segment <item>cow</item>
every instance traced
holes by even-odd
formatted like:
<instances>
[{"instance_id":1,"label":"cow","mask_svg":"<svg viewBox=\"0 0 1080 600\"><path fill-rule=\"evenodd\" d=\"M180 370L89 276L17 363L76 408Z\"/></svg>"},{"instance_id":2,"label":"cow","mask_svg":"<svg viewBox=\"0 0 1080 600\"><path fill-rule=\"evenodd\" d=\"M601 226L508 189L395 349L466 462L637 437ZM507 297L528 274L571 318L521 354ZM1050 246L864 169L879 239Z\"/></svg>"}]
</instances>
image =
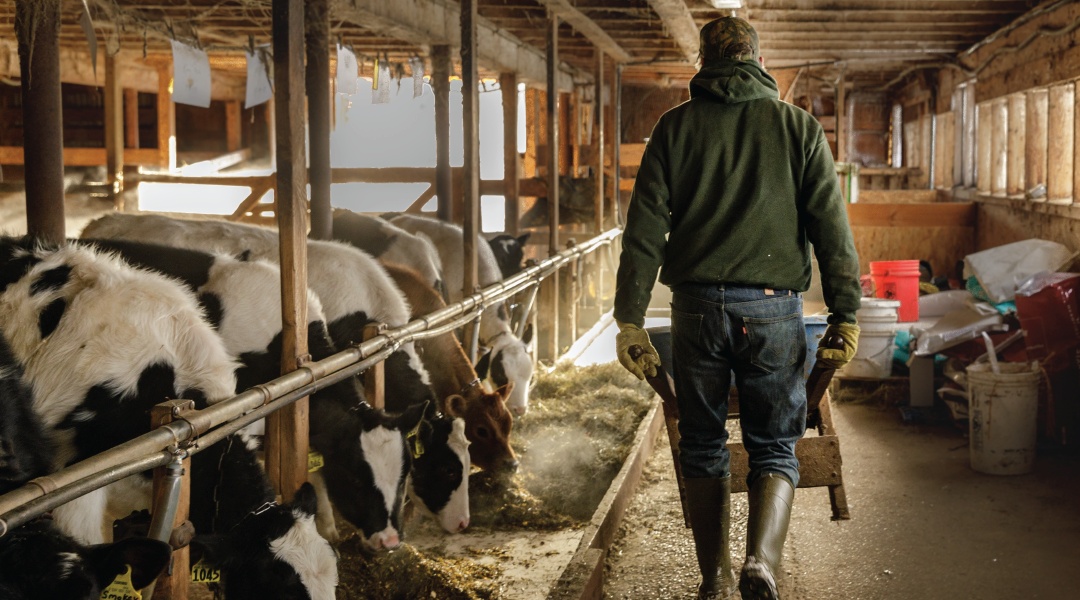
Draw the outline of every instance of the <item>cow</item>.
<instances>
[{"instance_id":1,"label":"cow","mask_svg":"<svg viewBox=\"0 0 1080 600\"><path fill-rule=\"evenodd\" d=\"M436 520L444 530L453 533L464 531L470 522L468 478L470 466L469 442L466 436L464 419L429 411L429 415L422 421L414 439L410 441L410 448L413 452L413 462L407 484L407 490L410 500L425 514ZM450 447L454 452L437 451L443 447Z\"/></svg>"},{"instance_id":2,"label":"cow","mask_svg":"<svg viewBox=\"0 0 1080 600\"><path fill-rule=\"evenodd\" d=\"M242 365L237 371L237 392L276 378L281 372L280 274L277 265L243 256L214 255L193 250L122 240L82 239L82 243L115 253L134 266L151 269L182 282L197 295L231 355L236 356ZM363 461L347 467L335 465L329 470L346 477L332 488L338 493L330 496L320 473L311 478L317 489L318 507L316 523L321 534L329 540L338 538L331 502L338 506L349 505L381 514L379 506L385 502L379 489L361 486L362 474L378 468ZM330 449L323 444L332 443L357 446L363 434L361 421L354 419L349 421L354 427L350 435L329 438L320 436L319 426L331 420L322 416L324 411L338 414L338 408L351 409L364 401L354 379L348 379L311 394L312 432L311 445L329 461L360 455L362 451L350 452L348 448ZM308 293L308 351L313 360L322 360L337 352L327 332L318 298ZM462 449L449 443L449 437L443 436L428 440L425 445L430 460L456 461ZM443 486L440 471L427 470L412 475L422 490L432 490L437 496L431 501L438 504ZM449 506L444 499L442 506L446 513L442 518L458 532L460 522L468 520L468 506ZM352 524L362 529L361 524L379 520L369 513ZM384 530L390 523L380 522L370 533Z\"/></svg>"},{"instance_id":3,"label":"cow","mask_svg":"<svg viewBox=\"0 0 1080 600\"><path fill-rule=\"evenodd\" d=\"M491 374L498 372L505 375L506 383L514 383L506 404L515 415L523 415L527 412L528 396L533 370L533 362L528 349L528 342L515 337L510 326L509 317L504 303L497 303L486 310L482 316L479 337L481 345L490 349ZM435 245L443 259L444 275L452 303L463 299L463 230L457 225L414 215L400 215L392 218L391 223L413 233L424 233ZM490 247L484 239L479 237L478 250L478 270L480 286L486 287L500 281L502 276Z\"/></svg>"},{"instance_id":4,"label":"cow","mask_svg":"<svg viewBox=\"0 0 1080 600\"><path fill-rule=\"evenodd\" d=\"M55 444L48 437L46 431L34 409L32 392L23 379L23 369L14 356L2 333L0 333L0 496L24 484L31 479L47 474L54 469Z\"/></svg>"},{"instance_id":5,"label":"cow","mask_svg":"<svg viewBox=\"0 0 1080 600\"><path fill-rule=\"evenodd\" d=\"M426 338L416 343L431 377L434 390L441 403L440 408L450 415L464 419L466 436L470 443L471 462L485 471L515 471L519 463L509 442L513 419L504 402L512 389L509 383L494 393L487 393L480 384L480 380L455 336L449 332L440 335ZM432 313L446 306L436 291L426 284L416 272L404 267L389 265L386 270L412 306L414 317Z\"/></svg>"},{"instance_id":6,"label":"cow","mask_svg":"<svg viewBox=\"0 0 1080 600\"><path fill-rule=\"evenodd\" d=\"M423 234L413 234L401 229L378 217L360 214L343 209L334 210L332 239L350 244L366 252L377 259L382 264L400 264L411 268L418 272L424 280L443 295L445 300L448 296L443 277L442 263L434 244Z\"/></svg>"},{"instance_id":7,"label":"cow","mask_svg":"<svg viewBox=\"0 0 1080 600\"><path fill-rule=\"evenodd\" d=\"M131 538L115 543L87 546L61 531L51 519L43 518L24 525L0 538L0 597L4 600L97 600L106 596L102 592L119 577L130 578L131 588L138 590L150 586L169 563L172 550L165 542L143 538Z\"/></svg>"},{"instance_id":8,"label":"cow","mask_svg":"<svg viewBox=\"0 0 1080 600\"><path fill-rule=\"evenodd\" d=\"M509 278L523 270L524 248L530 236L530 232L520 236L505 235L498 235L488 241L503 278Z\"/></svg>"},{"instance_id":9,"label":"cow","mask_svg":"<svg viewBox=\"0 0 1080 600\"><path fill-rule=\"evenodd\" d=\"M395 328L408 322L409 308L380 265L368 254L349 245L336 242L308 241L308 285L321 301L330 337L338 349L362 342L365 325L378 322ZM278 235L274 231L260 227L220 221L181 220L158 215L111 213L88 224L81 234L84 239L125 239L190 249L239 255L250 251L249 258L279 262ZM412 343L405 343L386 360L386 393L388 398L401 398L408 405L435 402L429 379Z\"/></svg>"}]
</instances>

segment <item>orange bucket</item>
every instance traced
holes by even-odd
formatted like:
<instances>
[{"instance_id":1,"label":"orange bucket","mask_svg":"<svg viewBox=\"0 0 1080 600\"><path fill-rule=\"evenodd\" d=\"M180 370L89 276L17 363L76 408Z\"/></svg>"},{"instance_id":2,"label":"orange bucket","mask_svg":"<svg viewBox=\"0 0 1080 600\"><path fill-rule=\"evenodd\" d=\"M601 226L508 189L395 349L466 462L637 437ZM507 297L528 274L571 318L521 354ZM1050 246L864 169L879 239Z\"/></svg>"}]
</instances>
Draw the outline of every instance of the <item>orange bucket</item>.
<instances>
[{"instance_id":1,"label":"orange bucket","mask_svg":"<svg viewBox=\"0 0 1080 600\"><path fill-rule=\"evenodd\" d=\"M903 260L901 261L878 261L870 263L870 273L874 288L875 296L879 298L901 301L901 305L898 312L900 322L913 322L919 319L919 281L920 273L918 260Z\"/></svg>"}]
</instances>

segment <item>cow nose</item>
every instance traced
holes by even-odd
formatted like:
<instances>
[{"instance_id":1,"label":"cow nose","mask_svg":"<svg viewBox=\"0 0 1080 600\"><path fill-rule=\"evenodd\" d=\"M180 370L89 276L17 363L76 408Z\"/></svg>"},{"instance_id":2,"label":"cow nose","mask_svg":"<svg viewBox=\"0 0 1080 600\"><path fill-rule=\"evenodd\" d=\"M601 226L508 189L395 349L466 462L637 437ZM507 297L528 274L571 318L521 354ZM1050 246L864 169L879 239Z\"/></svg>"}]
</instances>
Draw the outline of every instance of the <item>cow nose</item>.
<instances>
[{"instance_id":1,"label":"cow nose","mask_svg":"<svg viewBox=\"0 0 1080 600\"><path fill-rule=\"evenodd\" d=\"M519 417L525 415L527 412L527 406L522 406L518 407L513 407L512 411L514 415Z\"/></svg>"},{"instance_id":2,"label":"cow nose","mask_svg":"<svg viewBox=\"0 0 1080 600\"><path fill-rule=\"evenodd\" d=\"M466 518L462 518L461 522L459 524L457 531L459 532L463 531L468 528L469 522L469 518L465 517Z\"/></svg>"},{"instance_id":3,"label":"cow nose","mask_svg":"<svg viewBox=\"0 0 1080 600\"><path fill-rule=\"evenodd\" d=\"M519 465L519 461L515 460L510 460L505 462L503 470L508 473L515 473L518 469Z\"/></svg>"},{"instance_id":4,"label":"cow nose","mask_svg":"<svg viewBox=\"0 0 1080 600\"><path fill-rule=\"evenodd\" d=\"M397 533L391 533L384 536L381 540L382 545L385 549L390 550L394 549L398 546L400 541Z\"/></svg>"}]
</instances>

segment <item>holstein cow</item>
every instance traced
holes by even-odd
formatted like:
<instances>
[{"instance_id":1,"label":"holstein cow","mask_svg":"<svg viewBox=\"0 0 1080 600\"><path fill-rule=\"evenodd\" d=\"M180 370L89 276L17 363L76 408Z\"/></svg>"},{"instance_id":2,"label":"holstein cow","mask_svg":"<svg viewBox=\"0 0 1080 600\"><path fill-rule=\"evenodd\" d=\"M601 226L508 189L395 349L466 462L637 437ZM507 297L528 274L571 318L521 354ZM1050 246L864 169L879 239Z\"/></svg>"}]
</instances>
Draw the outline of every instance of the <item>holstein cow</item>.
<instances>
[{"instance_id":1,"label":"holstein cow","mask_svg":"<svg viewBox=\"0 0 1080 600\"><path fill-rule=\"evenodd\" d=\"M409 308L380 265L368 254L347 244L313 240L308 242L308 284L321 301L330 337L339 349L361 342L365 325L378 321L395 328L408 322ZM113 213L89 223L82 233L83 238L126 239L190 249L239 255L250 250L250 258L277 263L279 259L278 234L270 229L221 221L178 220L158 215L141 215ZM386 361L386 393L388 398L400 398L409 405L435 401L428 376L412 344L407 342Z\"/></svg>"},{"instance_id":2,"label":"holstein cow","mask_svg":"<svg viewBox=\"0 0 1080 600\"><path fill-rule=\"evenodd\" d=\"M434 244L423 234L413 234L393 225L378 217L360 214L342 209L335 209L333 220L333 239L348 243L370 254L383 264L397 264L406 266L417 271L424 280L442 294L445 300L448 296L443 277L442 263Z\"/></svg>"},{"instance_id":3,"label":"holstein cow","mask_svg":"<svg viewBox=\"0 0 1080 600\"><path fill-rule=\"evenodd\" d=\"M122 240L82 240L103 250L115 252L134 266L151 269L179 280L193 290L211 317L211 322L223 339L227 350L242 363L237 373L239 391L276 378L281 372L280 272L277 266L265 261L209 254L193 250ZM333 465L327 470L345 478L333 486L334 495L329 495L320 470L312 474L311 479L316 487L319 506L316 523L321 534L332 541L338 537L330 500L336 505L353 507L348 514L363 514L352 523L368 536L385 530L390 522L378 518L386 501L397 505L398 498L385 499L377 487L363 484L365 474L379 467L362 461L351 464ZM330 462L365 456L360 446L364 427L359 419L348 420L354 428L339 436L323 436L320 426L335 420L341 411L355 408L363 401L354 379L348 379L318 391L311 396L311 445ZM313 360L321 360L337 352L327 333L318 297L308 293L308 350ZM458 449L444 437L430 440L425 446L430 460L457 460ZM438 472L425 471L414 474L422 489L431 491L437 496L445 488ZM454 521L454 532L463 519L468 520L468 503L463 507L446 507L446 519ZM330 448L329 443L347 447Z\"/></svg>"},{"instance_id":4,"label":"holstein cow","mask_svg":"<svg viewBox=\"0 0 1080 600\"><path fill-rule=\"evenodd\" d=\"M513 422L504 402L513 387L509 383L494 393L485 392L478 377L456 337L451 332L440 335L423 339L417 343L422 358L432 378L432 383L443 411L453 416L464 419L466 436L471 444L470 455L472 463L485 470L496 471L514 471L519 464L509 443ZM416 272L399 266L388 266L387 271L412 306L414 317L430 313L446 307L438 293L424 282Z\"/></svg>"},{"instance_id":5,"label":"holstein cow","mask_svg":"<svg viewBox=\"0 0 1080 600\"><path fill-rule=\"evenodd\" d=\"M527 233L517 237L510 235L499 235L488 241L503 278L503 280L523 271L524 247L531 234Z\"/></svg>"},{"instance_id":6,"label":"holstein cow","mask_svg":"<svg viewBox=\"0 0 1080 600\"><path fill-rule=\"evenodd\" d=\"M23 380L23 370L0 332L0 496L18 487L31 479L48 474L54 469L55 446L49 438L38 416L34 411L32 392Z\"/></svg>"},{"instance_id":7,"label":"holstein cow","mask_svg":"<svg viewBox=\"0 0 1080 600\"><path fill-rule=\"evenodd\" d=\"M497 371L506 375L506 382L513 383L506 404L515 415L523 415L527 411L528 395L533 369L533 362L528 352L528 344L513 335L506 307L502 302L485 310L482 316L479 336L481 345L490 349L491 373ZM391 219L393 224L413 233L424 233L435 245L443 261L444 271L451 302L461 301L464 271L463 231L459 226L441 221L413 215L400 215ZM478 270L480 285L486 287L501 280L502 276L490 247L484 239L479 237L478 250Z\"/></svg>"}]
</instances>

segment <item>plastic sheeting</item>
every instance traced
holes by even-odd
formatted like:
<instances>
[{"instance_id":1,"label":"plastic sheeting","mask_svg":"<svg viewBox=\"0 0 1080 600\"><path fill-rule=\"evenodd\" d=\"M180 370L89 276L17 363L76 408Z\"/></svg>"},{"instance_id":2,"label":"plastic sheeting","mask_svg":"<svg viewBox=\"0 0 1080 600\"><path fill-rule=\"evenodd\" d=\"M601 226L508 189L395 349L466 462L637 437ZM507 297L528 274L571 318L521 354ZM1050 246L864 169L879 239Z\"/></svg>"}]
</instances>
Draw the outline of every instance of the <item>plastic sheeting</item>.
<instances>
[{"instance_id":1,"label":"plastic sheeting","mask_svg":"<svg viewBox=\"0 0 1080 600\"><path fill-rule=\"evenodd\" d=\"M1014 299L1017 289L1029 279L1037 274L1045 271L1053 272L1067 266L1074 254L1064 245L1045 240L1030 239L997 247L969 255L965 259L965 277L975 276L991 300L997 305Z\"/></svg>"}]
</instances>

